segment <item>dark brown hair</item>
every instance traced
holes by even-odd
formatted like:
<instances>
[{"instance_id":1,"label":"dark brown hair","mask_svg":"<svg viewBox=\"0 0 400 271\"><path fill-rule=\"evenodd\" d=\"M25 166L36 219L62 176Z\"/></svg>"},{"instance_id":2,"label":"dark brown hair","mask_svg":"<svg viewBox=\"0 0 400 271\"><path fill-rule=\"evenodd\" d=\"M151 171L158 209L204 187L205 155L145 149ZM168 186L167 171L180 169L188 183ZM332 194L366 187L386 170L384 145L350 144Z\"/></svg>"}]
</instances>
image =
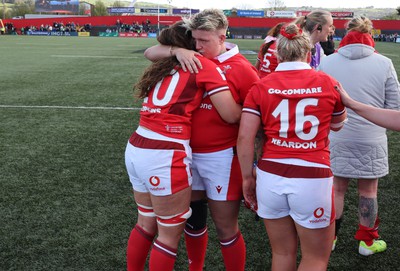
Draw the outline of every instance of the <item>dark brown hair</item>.
<instances>
[{"instance_id":1,"label":"dark brown hair","mask_svg":"<svg viewBox=\"0 0 400 271\"><path fill-rule=\"evenodd\" d=\"M150 66L146 68L143 74L133 88L139 92L138 95L139 98L143 98L148 96L148 94L152 88L154 86L166 76L171 74L174 68L179 65L179 63L175 56L170 56L153 62ZM195 45L190 31L185 28L182 21L178 21L169 27L161 31L157 39L160 44L170 46L175 46L181 48L185 48L191 50L195 50Z\"/></svg>"},{"instance_id":2,"label":"dark brown hair","mask_svg":"<svg viewBox=\"0 0 400 271\"><path fill-rule=\"evenodd\" d=\"M280 32L281 27L286 23L284 22L282 22L277 24L268 31L267 36L271 36L277 38ZM264 44L261 50L261 54L264 55L265 55L270 46L276 41L274 40L273 40L269 42Z\"/></svg>"}]
</instances>

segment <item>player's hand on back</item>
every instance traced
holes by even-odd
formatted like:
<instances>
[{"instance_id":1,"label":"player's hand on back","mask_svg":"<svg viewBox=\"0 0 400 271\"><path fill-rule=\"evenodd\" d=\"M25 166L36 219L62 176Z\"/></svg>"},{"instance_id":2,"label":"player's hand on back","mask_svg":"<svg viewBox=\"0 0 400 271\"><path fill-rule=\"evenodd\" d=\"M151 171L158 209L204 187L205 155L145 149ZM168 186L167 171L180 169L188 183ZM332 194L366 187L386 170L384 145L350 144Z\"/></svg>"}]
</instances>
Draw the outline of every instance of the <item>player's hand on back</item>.
<instances>
[{"instance_id":1,"label":"player's hand on back","mask_svg":"<svg viewBox=\"0 0 400 271\"><path fill-rule=\"evenodd\" d=\"M176 48L174 53L177 59L180 63L184 71L188 71L191 73L198 73L201 68L202 70L202 66L201 63L197 57L198 56L202 57L203 56L199 53L195 51L182 48Z\"/></svg>"}]
</instances>

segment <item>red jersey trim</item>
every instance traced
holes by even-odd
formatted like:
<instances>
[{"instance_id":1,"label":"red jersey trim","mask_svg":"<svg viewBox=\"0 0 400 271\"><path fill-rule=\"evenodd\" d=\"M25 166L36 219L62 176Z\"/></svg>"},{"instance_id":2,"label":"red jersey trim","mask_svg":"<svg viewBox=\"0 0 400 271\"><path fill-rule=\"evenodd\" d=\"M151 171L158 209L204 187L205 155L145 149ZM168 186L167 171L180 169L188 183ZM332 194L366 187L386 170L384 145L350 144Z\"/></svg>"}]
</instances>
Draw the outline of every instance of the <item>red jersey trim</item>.
<instances>
[{"instance_id":1,"label":"red jersey trim","mask_svg":"<svg viewBox=\"0 0 400 271\"><path fill-rule=\"evenodd\" d=\"M263 160L259 160L257 167L260 169L269 173L288 178L327 178L333 176L332 172L330 168L325 168L311 167L303 166L288 164L284 164L271 161Z\"/></svg>"},{"instance_id":2,"label":"red jersey trim","mask_svg":"<svg viewBox=\"0 0 400 271\"><path fill-rule=\"evenodd\" d=\"M156 149L175 150L185 150L184 146L182 144L175 142L159 140L152 139L146 138L140 135L135 132L136 133L133 133L129 139L130 144L131 144L136 147L146 149Z\"/></svg>"}]
</instances>

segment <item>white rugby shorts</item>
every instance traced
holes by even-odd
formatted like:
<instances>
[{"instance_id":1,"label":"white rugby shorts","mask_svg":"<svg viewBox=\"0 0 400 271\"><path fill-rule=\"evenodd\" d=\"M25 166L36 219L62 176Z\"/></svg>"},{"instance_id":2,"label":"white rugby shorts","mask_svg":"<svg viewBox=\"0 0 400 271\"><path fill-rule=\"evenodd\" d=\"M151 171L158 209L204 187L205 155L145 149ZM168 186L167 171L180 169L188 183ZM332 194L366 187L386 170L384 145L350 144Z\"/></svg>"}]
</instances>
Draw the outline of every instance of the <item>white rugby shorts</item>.
<instances>
[{"instance_id":1,"label":"white rugby shorts","mask_svg":"<svg viewBox=\"0 0 400 271\"><path fill-rule=\"evenodd\" d=\"M138 128L136 132L130 138L125 151L125 162L130 181L135 191L146 193L148 192L157 196L164 196L173 194L191 186L192 180L190 169L192 157L191 156L191 150L188 140L180 140L169 138L142 128Z\"/></svg>"},{"instance_id":2,"label":"white rugby shorts","mask_svg":"<svg viewBox=\"0 0 400 271\"><path fill-rule=\"evenodd\" d=\"M224 150L210 153L193 153L192 173L193 177L192 190L199 190L206 191L207 197L213 200L219 201L238 200L242 200L242 180L239 162L236 153L235 148L229 148Z\"/></svg>"},{"instance_id":3,"label":"white rugby shorts","mask_svg":"<svg viewBox=\"0 0 400 271\"><path fill-rule=\"evenodd\" d=\"M256 170L257 174L256 189L259 216L266 219L276 219L285 217L290 215L295 222L303 227L311 229L324 228L329 226L335 220L333 181L333 177L329 168L323 168L276 163L271 161L260 160Z\"/></svg>"}]
</instances>

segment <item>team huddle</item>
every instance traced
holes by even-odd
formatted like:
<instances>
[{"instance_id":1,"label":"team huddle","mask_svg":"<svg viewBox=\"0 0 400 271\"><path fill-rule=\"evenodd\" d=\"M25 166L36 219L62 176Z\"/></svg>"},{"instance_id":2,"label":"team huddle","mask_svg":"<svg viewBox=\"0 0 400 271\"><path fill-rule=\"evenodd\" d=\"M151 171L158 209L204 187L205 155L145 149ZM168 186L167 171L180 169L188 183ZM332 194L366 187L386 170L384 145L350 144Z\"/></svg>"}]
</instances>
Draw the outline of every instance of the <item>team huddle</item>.
<instances>
[{"instance_id":1,"label":"team huddle","mask_svg":"<svg viewBox=\"0 0 400 271\"><path fill-rule=\"evenodd\" d=\"M314 11L291 22L278 24L269 31L254 66L240 53L237 45L225 41L228 21L221 10L207 9L172 25L161 32L157 39L159 44L147 49L144 56L153 62L145 71L135 86L138 95L143 101L138 128L129 139L125 154L126 165L138 211L137 222L129 237L127 248L127 270L143 270L149 253L149 271L173 271L180 238L184 235L190 271L203 270L208 240L207 216L209 211L216 229L224 264L226 270L246 270L246 246L239 227L238 218L242 201L263 220L272 251L272 270L326 270L331 252L340 241L337 237L343 215L344 197L350 177L359 181L359 227L355 236L359 243L359 253L365 256L386 251L386 243L378 237L377 179L388 174L387 141L384 127L400 130L400 123L386 121L388 117L400 119L397 111L391 110L400 108L400 86L391 61L375 52L371 35L372 23L365 17L356 17L348 23L348 33L343 39L336 53L325 57L319 42L326 41L333 28L332 15L326 11ZM362 70L357 86L349 69L356 69L352 62ZM368 152L368 161L359 161L356 151ZM302 258L297 266L297 252L299 242ZM368 130L363 139L358 139L363 128ZM353 171L361 162L364 166L359 170ZM376 72L376 65L380 66L381 72ZM355 111L347 112L346 106ZM367 93L352 95L360 91Z\"/></svg>"}]
</instances>

